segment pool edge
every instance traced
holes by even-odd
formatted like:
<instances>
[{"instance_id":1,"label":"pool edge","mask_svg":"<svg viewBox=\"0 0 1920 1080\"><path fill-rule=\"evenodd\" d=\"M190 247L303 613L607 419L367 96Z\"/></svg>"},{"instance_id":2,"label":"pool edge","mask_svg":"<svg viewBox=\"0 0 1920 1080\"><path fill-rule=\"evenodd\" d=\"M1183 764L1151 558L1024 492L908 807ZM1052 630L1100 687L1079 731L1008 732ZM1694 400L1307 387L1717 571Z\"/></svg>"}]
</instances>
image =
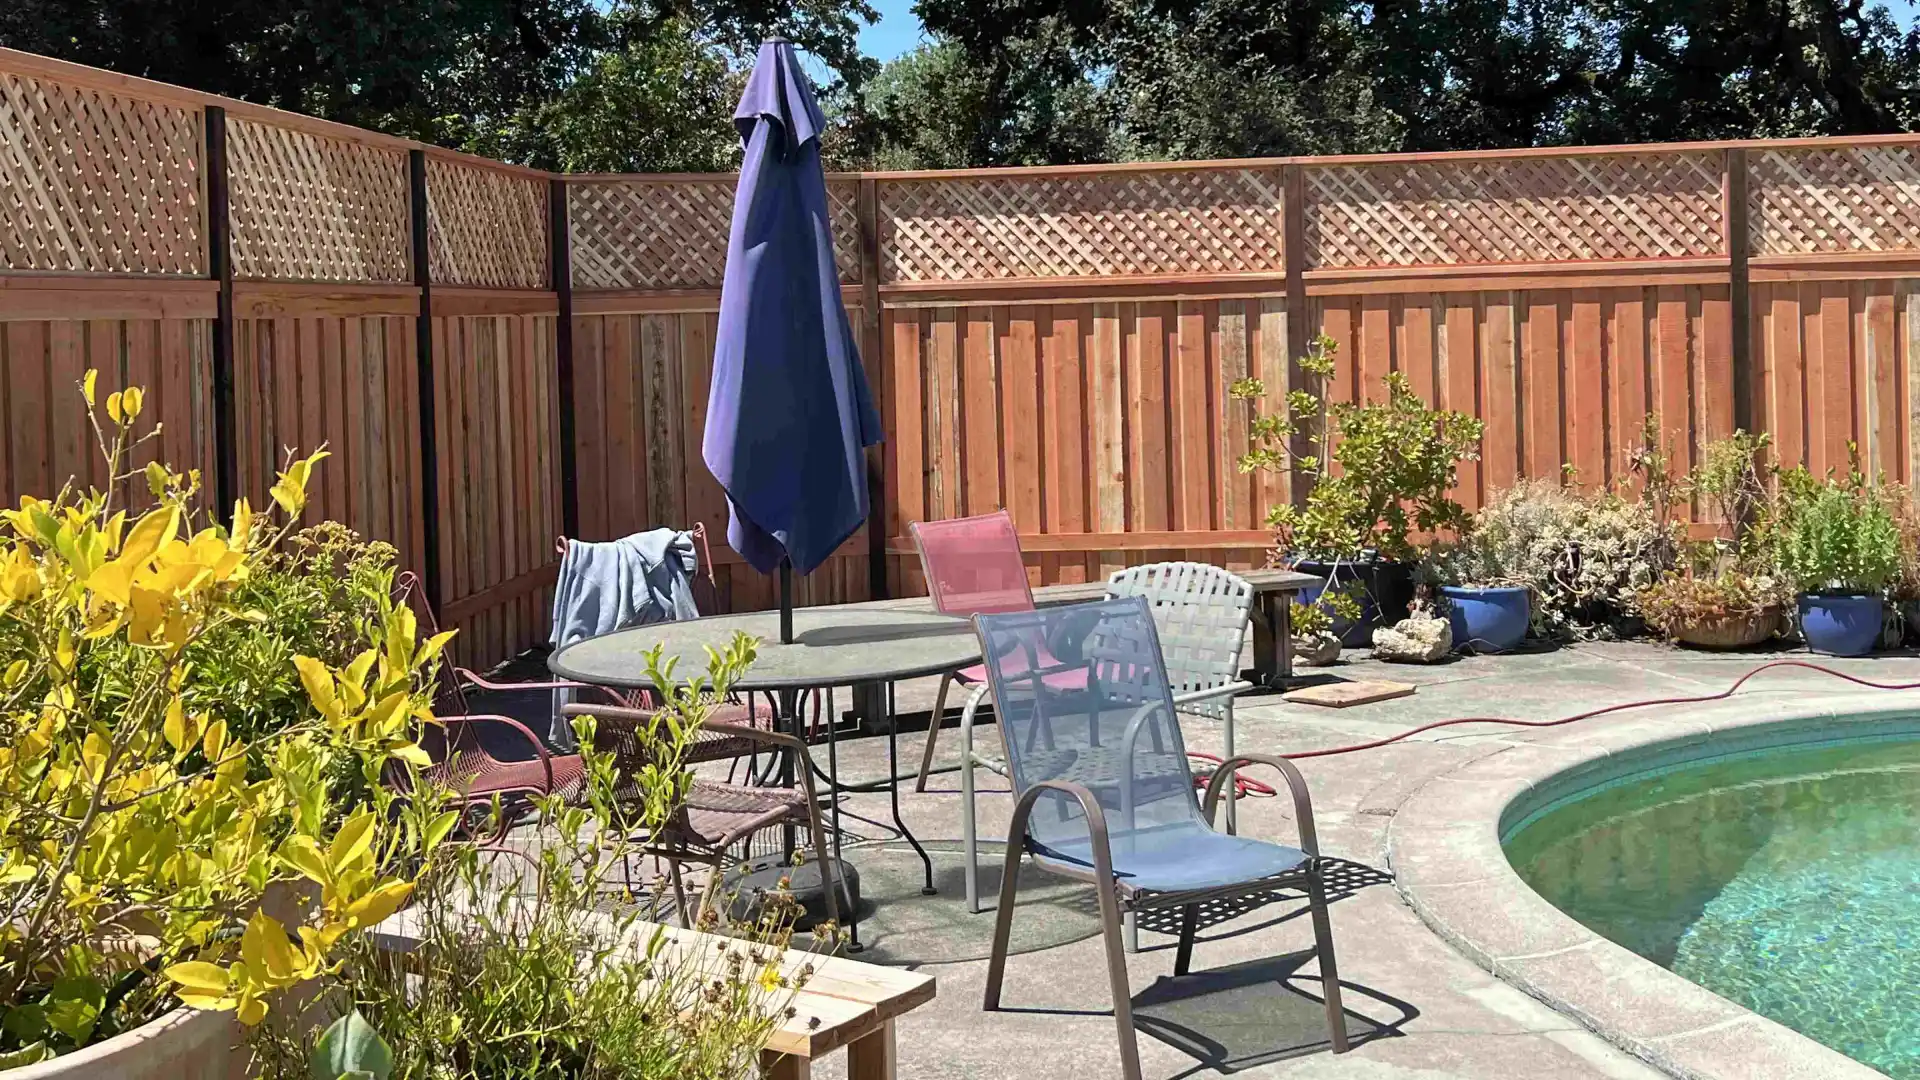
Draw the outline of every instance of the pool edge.
<instances>
[{"instance_id":1,"label":"pool edge","mask_svg":"<svg viewBox=\"0 0 1920 1080\"><path fill-rule=\"evenodd\" d=\"M1716 994L1593 933L1534 892L1508 863L1499 838L1512 810L1621 756L1643 757L1687 746L1702 753L1749 744L1763 730L1779 733L1881 721L1920 709L1920 693L1853 693L1792 700L1736 699L1714 705L1652 711L1629 722L1563 729L1537 741L1509 743L1425 782L1400 805L1387 829L1387 857L1401 896L1435 934L1487 971L1582 1024L1612 1044L1671 1075L1692 1080L1749 1080L1754 1077L1885 1080L1884 1074Z\"/></svg>"}]
</instances>

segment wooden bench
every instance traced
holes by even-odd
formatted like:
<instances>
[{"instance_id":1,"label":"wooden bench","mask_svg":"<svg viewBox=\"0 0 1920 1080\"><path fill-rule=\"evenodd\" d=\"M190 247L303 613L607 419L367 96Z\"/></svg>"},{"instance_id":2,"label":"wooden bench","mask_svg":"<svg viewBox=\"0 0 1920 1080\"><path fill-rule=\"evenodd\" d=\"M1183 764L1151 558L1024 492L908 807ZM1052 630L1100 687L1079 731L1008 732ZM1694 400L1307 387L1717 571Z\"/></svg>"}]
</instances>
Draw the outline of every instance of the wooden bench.
<instances>
[{"instance_id":1,"label":"wooden bench","mask_svg":"<svg viewBox=\"0 0 1920 1080\"><path fill-rule=\"evenodd\" d=\"M894 1080L897 1074L895 1019L936 996L933 976L789 949L780 962L781 973L794 981L809 964L813 971L789 1003L794 1011L770 1036L762 1060L774 1080L808 1080L813 1061L844 1047L848 1056L846 1071L849 1080ZM720 939L712 935L665 926L669 948L711 953ZM641 924L635 929L651 933L654 924Z\"/></svg>"}]
</instances>

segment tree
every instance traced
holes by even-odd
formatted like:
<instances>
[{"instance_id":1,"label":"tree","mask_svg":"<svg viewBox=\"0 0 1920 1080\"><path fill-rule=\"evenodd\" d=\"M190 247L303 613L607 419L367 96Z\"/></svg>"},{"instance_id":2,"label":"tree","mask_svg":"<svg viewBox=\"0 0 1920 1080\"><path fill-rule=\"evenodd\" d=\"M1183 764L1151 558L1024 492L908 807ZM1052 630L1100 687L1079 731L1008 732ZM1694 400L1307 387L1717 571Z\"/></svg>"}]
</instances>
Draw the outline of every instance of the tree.
<instances>
[{"instance_id":1,"label":"tree","mask_svg":"<svg viewBox=\"0 0 1920 1080\"><path fill-rule=\"evenodd\" d=\"M0 7L0 44L537 166L667 171L729 167L738 149L730 118L740 79L764 35L786 35L824 69L823 92L842 97L855 92L879 66L857 52L857 28L876 16L862 0L383 0L10 0Z\"/></svg>"},{"instance_id":2,"label":"tree","mask_svg":"<svg viewBox=\"0 0 1920 1080\"><path fill-rule=\"evenodd\" d=\"M1920 122L1920 31L1901 32L1884 7L1861 0L1066 0L920 0L916 8L942 50L952 45L939 85L987 85L1037 40L1056 41L1056 84L1084 83L1099 106L1079 115L1107 118L1105 139L1078 134L1080 151L1103 146L1109 158L1193 157L1477 148L1899 131ZM881 83L897 84L888 114L942 116L940 90L927 80L885 74ZM1011 162L1006 145L979 136L1003 125L1019 108L988 94L969 163ZM1027 145L1021 159L1046 159L1059 148ZM896 140L880 155L920 153ZM930 93L917 105L907 90L925 85Z\"/></svg>"},{"instance_id":3,"label":"tree","mask_svg":"<svg viewBox=\"0 0 1920 1080\"><path fill-rule=\"evenodd\" d=\"M951 41L924 45L888 64L865 89L859 122L867 125L867 152L859 155L862 164L881 169L952 168L1001 164L1064 164L1108 160L1115 156L1109 99L1082 69L1054 27L1015 45L990 64L974 64L961 47Z\"/></svg>"}]
</instances>

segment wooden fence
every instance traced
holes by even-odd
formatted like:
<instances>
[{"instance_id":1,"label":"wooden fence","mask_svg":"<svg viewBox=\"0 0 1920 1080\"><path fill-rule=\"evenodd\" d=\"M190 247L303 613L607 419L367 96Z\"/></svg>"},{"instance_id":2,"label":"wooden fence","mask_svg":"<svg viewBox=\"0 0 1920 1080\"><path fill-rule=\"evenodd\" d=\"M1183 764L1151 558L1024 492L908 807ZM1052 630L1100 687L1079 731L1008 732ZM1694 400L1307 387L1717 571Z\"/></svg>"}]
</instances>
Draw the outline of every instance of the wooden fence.
<instances>
[{"instance_id":1,"label":"wooden fence","mask_svg":"<svg viewBox=\"0 0 1920 1080\"><path fill-rule=\"evenodd\" d=\"M1781 460L1843 468L1853 443L1866 467L1905 482L1920 472L1913 389L1920 376L1920 138L1879 138L830 176L841 285L888 429L873 522L799 589L803 603L835 602L921 588L905 534L911 520L1010 508L1039 582L1084 580L1129 563L1183 554L1239 566L1264 559L1266 509L1300 494L1285 476L1244 476L1235 466L1252 415L1224 387L1250 374L1282 393L1300 374L1290 362L1318 332L1339 343L1336 398L1362 400L1399 370L1430 400L1486 419L1482 460L1463 469L1460 498L1474 506L1523 477L1619 481L1651 413L1682 468L1735 426L1770 431ZM36 57L0 50L0 495L48 491L71 476L100 483L72 386L92 366L107 385L143 382L167 434L146 452L199 466L220 492L260 498L287 446L330 445L313 511L394 543L430 585L475 663L498 659L543 637L559 533L602 539L661 524L704 522L723 536L726 502L698 458L734 179L730 176L549 176L354 129ZM716 577L729 607L770 606L770 584L718 544Z\"/></svg>"}]
</instances>

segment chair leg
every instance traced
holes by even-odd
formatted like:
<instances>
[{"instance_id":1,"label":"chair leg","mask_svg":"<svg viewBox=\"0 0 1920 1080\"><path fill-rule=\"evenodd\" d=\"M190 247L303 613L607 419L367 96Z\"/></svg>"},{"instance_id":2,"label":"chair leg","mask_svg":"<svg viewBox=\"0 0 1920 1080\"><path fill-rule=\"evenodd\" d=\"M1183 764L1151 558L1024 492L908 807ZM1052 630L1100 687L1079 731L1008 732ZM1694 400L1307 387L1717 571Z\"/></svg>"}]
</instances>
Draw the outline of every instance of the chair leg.
<instances>
[{"instance_id":1,"label":"chair leg","mask_svg":"<svg viewBox=\"0 0 1920 1080\"><path fill-rule=\"evenodd\" d=\"M1130 954L1136 954L1139 950L1139 944L1136 912L1129 910L1124 913L1123 920L1123 939L1126 952Z\"/></svg>"},{"instance_id":2,"label":"chair leg","mask_svg":"<svg viewBox=\"0 0 1920 1080\"><path fill-rule=\"evenodd\" d=\"M975 809L974 762L970 751L963 746L961 764L962 819L965 897L967 909L972 914L980 913L977 823ZM1016 856L1018 852L1010 849L1009 856Z\"/></svg>"},{"instance_id":3,"label":"chair leg","mask_svg":"<svg viewBox=\"0 0 1920 1080\"><path fill-rule=\"evenodd\" d=\"M820 872L828 919L838 927L842 925L840 915L842 897L851 908L851 894L843 894L844 884L839 875L839 866L826 842L824 828L817 801L812 798L811 783L808 787L807 813L812 845Z\"/></svg>"},{"instance_id":4,"label":"chair leg","mask_svg":"<svg viewBox=\"0 0 1920 1080\"><path fill-rule=\"evenodd\" d=\"M1137 1041L1131 1011L1131 998L1121 934L1121 918L1115 890L1109 877L1109 881L1096 886L1102 922L1105 950L1119 1044L1122 1080L1143 1080Z\"/></svg>"},{"instance_id":5,"label":"chair leg","mask_svg":"<svg viewBox=\"0 0 1920 1080\"><path fill-rule=\"evenodd\" d=\"M690 908L683 878L681 863L676 859L669 859L668 863L670 880L675 894L677 910L683 925L690 929L695 929L694 917Z\"/></svg>"},{"instance_id":6,"label":"chair leg","mask_svg":"<svg viewBox=\"0 0 1920 1080\"><path fill-rule=\"evenodd\" d=\"M1316 944L1315 950L1323 986L1323 994L1333 1050L1335 1054L1344 1053L1350 1048L1345 1022L1324 884L1317 866L1308 880L1307 888Z\"/></svg>"},{"instance_id":7,"label":"chair leg","mask_svg":"<svg viewBox=\"0 0 1920 1080\"><path fill-rule=\"evenodd\" d=\"M1199 904L1189 904L1182 907L1179 937L1174 965L1174 975L1183 976L1189 973L1197 929L1199 910Z\"/></svg>"},{"instance_id":8,"label":"chair leg","mask_svg":"<svg viewBox=\"0 0 1920 1080\"><path fill-rule=\"evenodd\" d=\"M915 792L924 792L933 766L937 742L950 688L954 680L953 674L949 673L943 676L938 689L925 740L922 758L915 785Z\"/></svg>"},{"instance_id":9,"label":"chair leg","mask_svg":"<svg viewBox=\"0 0 1920 1080\"><path fill-rule=\"evenodd\" d=\"M983 1007L987 1011L996 1011L999 1007L1001 987L1005 968L1017 883L1021 844L1010 837L1003 863L1003 872L992 940Z\"/></svg>"},{"instance_id":10,"label":"chair leg","mask_svg":"<svg viewBox=\"0 0 1920 1080\"><path fill-rule=\"evenodd\" d=\"M1238 777L1230 777L1225 793L1226 803L1225 814L1226 830L1229 835L1237 835L1237 801ZM1232 703L1230 698L1225 707L1224 744L1224 758L1231 762L1236 752L1234 713Z\"/></svg>"}]
</instances>

